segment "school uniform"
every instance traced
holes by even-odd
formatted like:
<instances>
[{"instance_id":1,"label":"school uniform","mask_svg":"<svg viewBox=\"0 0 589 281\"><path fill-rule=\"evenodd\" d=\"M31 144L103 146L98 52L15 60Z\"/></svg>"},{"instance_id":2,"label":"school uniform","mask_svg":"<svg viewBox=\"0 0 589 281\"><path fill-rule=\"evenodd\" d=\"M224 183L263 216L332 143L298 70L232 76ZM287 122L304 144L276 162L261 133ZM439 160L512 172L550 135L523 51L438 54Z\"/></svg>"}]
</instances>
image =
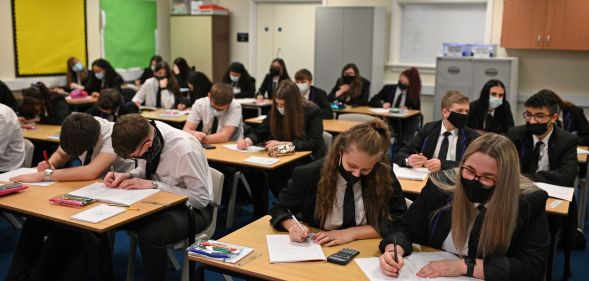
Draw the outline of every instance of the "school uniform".
<instances>
[{"instance_id":1,"label":"school uniform","mask_svg":"<svg viewBox=\"0 0 589 281\"><path fill-rule=\"evenodd\" d=\"M397 84L390 84L388 85L384 85L382 89L378 93L370 99L369 106L371 107L382 108L384 103L390 103L391 107L398 108L404 106L409 109L420 110L420 99L414 100L406 96L408 95L407 91L404 92L397 87Z\"/></svg>"},{"instance_id":2,"label":"school uniform","mask_svg":"<svg viewBox=\"0 0 589 281\"><path fill-rule=\"evenodd\" d=\"M467 125L472 128L505 135L510 128L514 127L514 121L509 102L505 99L500 106L489 112L488 107L484 109L480 99L470 103L470 108Z\"/></svg>"},{"instance_id":3,"label":"school uniform","mask_svg":"<svg viewBox=\"0 0 589 281\"><path fill-rule=\"evenodd\" d=\"M94 92L99 92L103 89L114 89L121 92L121 87L124 83L123 78L119 74L115 72L115 74L112 79L107 79L107 75L101 80L96 78L93 72L89 72L88 77L87 83L85 87L86 91L90 94Z\"/></svg>"},{"instance_id":4,"label":"school uniform","mask_svg":"<svg viewBox=\"0 0 589 281\"><path fill-rule=\"evenodd\" d=\"M50 98L48 102L51 103L51 111L46 110L38 116L31 112L26 112L21 109L19 112L19 115L27 119L32 119L39 116L40 120L39 123L44 124L61 125L65 119L70 113L70 108L66 101L64 96L56 94L51 94ZM44 108L47 109L47 104Z\"/></svg>"},{"instance_id":5,"label":"school uniform","mask_svg":"<svg viewBox=\"0 0 589 281\"><path fill-rule=\"evenodd\" d=\"M172 109L175 108L176 102L176 98L175 94L171 89L167 88L160 88L159 80L153 77L146 80L144 84L132 99L133 102L142 104L146 106L150 106L158 108Z\"/></svg>"},{"instance_id":6,"label":"school uniform","mask_svg":"<svg viewBox=\"0 0 589 281\"><path fill-rule=\"evenodd\" d=\"M589 145L589 123L586 117L582 108L573 105L566 109L562 109L561 115L562 123L562 128L566 131L576 135L579 141L579 145Z\"/></svg>"},{"instance_id":7,"label":"school uniform","mask_svg":"<svg viewBox=\"0 0 589 281\"><path fill-rule=\"evenodd\" d=\"M507 135L514 144L518 152L520 163L521 173L535 182L544 182L557 185L572 187L578 172L578 163L576 149L578 142L577 138L573 135L555 126L550 134L544 140L537 153L534 152L538 142L537 137L529 132L524 124L513 128L509 130ZM548 143L544 142L548 139Z\"/></svg>"},{"instance_id":8,"label":"school uniform","mask_svg":"<svg viewBox=\"0 0 589 281\"><path fill-rule=\"evenodd\" d=\"M442 120L426 123L413 137L410 144L400 149L394 162L400 166L407 167L406 160L410 155L421 153L429 159L436 158L440 159L441 163L441 169L444 170L454 168L458 166L463 156L466 149L471 142L479 136L477 132L467 127L460 129L456 128L452 131L448 131L443 124ZM448 135L448 147L445 158L440 157L440 151L443 155L443 146L445 134Z\"/></svg>"},{"instance_id":9,"label":"school uniform","mask_svg":"<svg viewBox=\"0 0 589 281\"><path fill-rule=\"evenodd\" d=\"M292 175L292 179L287 188L282 190L279 197L279 202L275 203L271 211L271 218L270 222L274 228L281 231L286 230L282 227L281 222L291 218L291 214L299 214L303 221L313 227L328 230L342 229L342 226L345 220L344 215L344 205L347 183L341 175L337 172L336 195L336 199L333 203L333 208L330 216L323 224L318 219L315 214L317 195L317 188L322 175L320 174L324 163L324 158L305 165L295 168ZM389 232L392 222L400 218L406 212L406 203L399 183L391 169L391 175L393 179L392 188L393 192L388 204L389 211L391 218L380 217L378 221L378 231L382 236ZM374 204L365 197L366 193L373 192L376 187L368 186L368 181L364 175L360 180L352 186L353 190L354 206L354 221L356 226L368 225L365 210L365 204Z\"/></svg>"},{"instance_id":10,"label":"school uniform","mask_svg":"<svg viewBox=\"0 0 589 281\"><path fill-rule=\"evenodd\" d=\"M139 113L139 109L134 102L128 102L123 104L116 108L112 114L108 114L103 112L99 109L97 105L92 106L86 113L91 114L89 115L100 117L107 120L111 122L116 122L120 116L127 115L125 114Z\"/></svg>"},{"instance_id":11,"label":"school uniform","mask_svg":"<svg viewBox=\"0 0 589 281\"><path fill-rule=\"evenodd\" d=\"M140 84L144 84L147 79L154 77L154 72L151 68L151 67L152 66L144 68L144 69L141 75L138 79L139 81L140 79Z\"/></svg>"},{"instance_id":12,"label":"school uniform","mask_svg":"<svg viewBox=\"0 0 589 281\"><path fill-rule=\"evenodd\" d=\"M275 80L275 75L269 73L267 74L266 74L262 83L259 89L259 93L263 95L265 98L272 99L274 90L277 88L279 82L283 80L287 80L290 78L283 76L278 76L277 80L276 78Z\"/></svg>"},{"instance_id":13,"label":"school uniform","mask_svg":"<svg viewBox=\"0 0 589 281\"><path fill-rule=\"evenodd\" d=\"M197 126L202 122L203 123L202 132L210 134L220 133L225 126L229 126L236 127L229 141L236 141L239 139L243 138L242 107L234 98L222 116L214 116L211 109L211 102L209 97L205 97L195 101L191 108L187 121L193 123Z\"/></svg>"},{"instance_id":14,"label":"school uniform","mask_svg":"<svg viewBox=\"0 0 589 281\"><path fill-rule=\"evenodd\" d=\"M194 90L187 93L188 95L184 98L187 98L187 101L185 101L188 106L193 104L197 100L201 98L206 97L210 91L212 86L213 85L209 79L204 73L195 70L196 76L196 85L193 84ZM188 88L187 82L179 85L182 88ZM186 92L181 94L186 95ZM177 81L180 83L180 80Z\"/></svg>"},{"instance_id":15,"label":"school uniform","mask_svg":"<svg viewBox=\"0 0 589 281\"><path fill-rule=\"evenodd\" d=\"M14 170L23 166L25 158L25 147L20 124L13 109L6 105L0 103L0 132L3 132L0 136L0 172L5 172Z\"/></svg>"},{"instance_id":16,"label":"school uniform","mask_svg":"<svg viewBox=\"0 0 589 281\"><path fill-rule=\"evenodd\" d=\"M72 78L72 83L75 83L82 86L87 84L88 79L88 75L84 80L81 76L81 73L83 72L76 72L70 69L69 71ZM75 89L70 88L69 82L65 87L64 91L70 92L74 90ZM92 73L87 73L90 74Z\"/></svg>"},{"instance_id":17,"label":"school uniform","mask_svg":"<svg viewBox=\"0 0 589 281\"><path fill-rule=\"evenodd\" d=\"M231 81L229 77L227 76L223 79L223 83L229 85L233 88L234 98L254 98L255 90L255 79L251 78L250 81L241 82L241 76L239 81L235 82Z\"/></svg>"},{"instance_id":18,"label":"school uniform","mask_svg":"<svg viewBox=\"0 0 589 281\"><path fill-rule=\"evenodd\" d=\"M336 98L336 93L339 89L343 82L342 83L338 77L335 84L328 96L328 100L331 102L338 101L342 102L345 104L356 106L364 106L368 105L370 86L371 82L363 77L361 77L362 85L361 90L361 94L356 97L351 97L350 94L351 89L346 93Z\"/></svg>"},{"instance_id":19,"label":"school uniform","mask_svg":"<svg viewBox=\"0 0 589 281\"><path fill-rule=\"evenodd\" d=\"M506 254L489 254L484 257L473 255L484 260L484 265L485 280L543 280L550 247L550 238L545 209L547 194L544 190L536 190L531 192L520 195L516 226ZM384 251L386 245L392 244L394 240L404 249L406 255L412 254L412 243L423 245L438 249L442 249L456 254L469 256L469 249L468 242L464 250L456 250L452 241L451 228L452 194L442 190L429 181L424 188L419 196L411 205L404 216L399 222L393 223L393 230L386 235L380 244L380 250Z\"/></svg>"},{"instance_id":20,"label":"school uniform","mask_svg":"<svg viewBox=\"0 0 589 281\"><path fill-rule=\"evenodd\" d=\"M310 86L306 93L303 93L303 97L308 100L316 104L322 111L322 115L323 119L333 119L333 113L329 101L328 101L326 92L321 89L314 86Z\"/></svg>"}]
</instances>

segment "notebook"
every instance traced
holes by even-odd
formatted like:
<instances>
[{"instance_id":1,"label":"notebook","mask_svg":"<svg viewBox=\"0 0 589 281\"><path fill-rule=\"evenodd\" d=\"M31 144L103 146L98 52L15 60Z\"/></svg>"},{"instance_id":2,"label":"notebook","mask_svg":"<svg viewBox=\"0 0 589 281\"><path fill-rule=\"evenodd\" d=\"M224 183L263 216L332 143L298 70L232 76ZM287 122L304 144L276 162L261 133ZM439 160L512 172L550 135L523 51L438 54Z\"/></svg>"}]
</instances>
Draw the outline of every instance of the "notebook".
<instances>
[{"instance_id":1,"label":"notebook","mask_svg":"<svg viewBox=\"0 0 589 281\"><path fill-rule=\"evenodd\" d=\"M36 168L20 168L15 170L8 172L0 174L0 181L9 182L10 180L9 181L10 178L22 175L34 173L38 173ZM50 181L46 181L48 182L28 182L29 185L42 186L47 186L52 184L56 182Z\"/></svg>"},{"instance_id":2,"label":"notebook","mask_svg":"<svg viewBox=\"0 0 589 281\"><path fill-rule=\"evenodd\" d=\"M71 216L72 219L92 223L97 223L126 211L126 208L122 207L110 206L103 204L97 206L81 212L75 215Z\"/></svg>"},{"instance_id":3,"label":"notebook","mask_svg":"<svg viewBox=\"0 0 589 281\"><path fill-rule=\"evenodd\" d=\"M279 161L279 159L266 157L251 156L243 160L244 162L251 163L255 164L266 165L270 166Z\"/></svg>"},{"instance_id":4,"label":"notebook","mask_svg":"<svg viewBox=\"0 0 589 281\"><path fill-rule=\"evenodd\" d=\"M140 201L149 196L160 191L157 189L128 189L110 188L105 186L104 183L96 182L85 187L81 188L69 193L70 195L90 198L101 202L118 204L126 206L129 206Z\"/></svg>"},{"instance_id":5,"label":"notebook","mask_svg":"<svg viewBox=\"0 0 589 281\"><path fill-rule=\"evenodd\" d=\"M307 239L301 243L290 241L289 235L266 235L267 244L270 263L283 263L307 261L326 260L325 256L320 245L313 243L311 239Z\"/></svg>"}]
</instances>

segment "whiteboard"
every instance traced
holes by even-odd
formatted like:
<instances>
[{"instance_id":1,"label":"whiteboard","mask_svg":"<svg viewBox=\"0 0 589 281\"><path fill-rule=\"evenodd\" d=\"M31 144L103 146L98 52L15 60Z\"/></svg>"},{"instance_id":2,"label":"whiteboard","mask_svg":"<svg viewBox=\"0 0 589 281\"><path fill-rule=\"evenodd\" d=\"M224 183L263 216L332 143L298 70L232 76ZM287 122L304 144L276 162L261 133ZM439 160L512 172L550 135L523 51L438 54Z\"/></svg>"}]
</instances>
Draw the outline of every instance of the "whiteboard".
<instances>
[{"instance_id":1,"label":"whiteboard","mask_svg":"<svg viewBox=\"0 0 589 281\"><path fill-rule=\"evenodd\" d=\"M436 56L443 54L443 43L484 43L487 3L452 3L434 4L430 3L418 4L410 4L406 3L401 5L401 24L400 53L399 62L413 64L429 64L434 65L436 61Z\"/></svg>"}]
</instances>

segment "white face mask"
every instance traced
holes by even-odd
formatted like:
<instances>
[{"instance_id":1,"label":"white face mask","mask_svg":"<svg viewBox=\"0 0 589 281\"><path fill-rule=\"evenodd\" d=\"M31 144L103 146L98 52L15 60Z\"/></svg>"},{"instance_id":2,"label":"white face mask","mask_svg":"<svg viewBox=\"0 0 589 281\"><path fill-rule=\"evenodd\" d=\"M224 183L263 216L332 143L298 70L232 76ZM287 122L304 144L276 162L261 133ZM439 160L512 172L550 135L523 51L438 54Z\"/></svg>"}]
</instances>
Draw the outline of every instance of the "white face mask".
<instances>
[{"instance_id":1,"label":"white face mask","mask_svg":"<svg viewBox=\"0 0 589 281\"><path fill-rule=\"evenodd\" d=\"M150 67L152 71L155 71L155 65L152 64Z\"/></svg>"},{"instance_id":2,"label":"white face mask","mask_svg":"<svg viewBox=\"0 0 589 281\"><path fill-rule=\"evenodd\" d=\"M495 98L491 96L489 98L489 107L490 109L494 109L502 105L503 101L503 99L501 98Z\"/></svg>"},{"instance_id":3,"label":"white face mask","mask_svg":"<svg viewBox=\"0 0 589 281\"><path fill-rule=\"evenodd\" d=\"M236 82L235 83L239 81L240 77L241 76L237 76L229 75L232 82Z\"/></svg>"},{"instance_id":4,"label":"white face mask","mask_svg":"<svg viewBox=\"0 0 589 281\"><path fill-rule=\"evenodd\" d=\"M226 111L220 111L215 108L211 106L210 108L211 110L212 115L216 117L222 116L225 112Z\"/></svg>"},{"instance_id":5,"label":"white face mask","mask_svg":"<svg viewBox=\"0 0 589 281\"><path fill-rule=\"evenodd\" d=\"M97 72L99 73L95 73L95 77L99 80L102 80L104 77L104 72Z\"/></svg>"},{"instance_id":6,"label":"white face mask","mask_svg":"<svg viewBox=\"0 0 589 281\"><path fill-rule=\"evenodd\" d=\"M309 86L307 83L296 83L302 95L306 94L310 87Z\"/></svg>"},{"instance_id":7,"label":"white face mask","mask_svg":"<svg viewBox=\"0 0 589 281\"><path fill-rule=\"evenodd\" d=\"M285 108L283 107L276 107L278 111L281 115L284 115L285 113Z\"/></svg>"}]
</instances>

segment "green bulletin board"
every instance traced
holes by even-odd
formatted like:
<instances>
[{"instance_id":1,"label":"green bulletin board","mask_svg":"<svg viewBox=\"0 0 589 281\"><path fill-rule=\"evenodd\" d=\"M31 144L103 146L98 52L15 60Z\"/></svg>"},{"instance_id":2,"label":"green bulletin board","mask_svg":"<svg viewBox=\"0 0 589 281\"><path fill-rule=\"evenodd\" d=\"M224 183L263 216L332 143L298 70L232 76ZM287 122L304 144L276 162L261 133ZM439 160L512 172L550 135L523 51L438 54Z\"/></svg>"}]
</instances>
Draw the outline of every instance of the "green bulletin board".
<instances>
[{"instance_id":1,"label":"green bulletin board","mask_svg":"<svg viewBox=\"0 0 589 281\"><path fill-rule=\"evenodd\" d=\"M157 26L157 9L155 0L100 0L100 8L104 13L105 18L104 29L104 48L105 58L116 68L145 67L149 65L149 60L156 52L156 37L155 33Z\"/></svg>"}]
</instances>

